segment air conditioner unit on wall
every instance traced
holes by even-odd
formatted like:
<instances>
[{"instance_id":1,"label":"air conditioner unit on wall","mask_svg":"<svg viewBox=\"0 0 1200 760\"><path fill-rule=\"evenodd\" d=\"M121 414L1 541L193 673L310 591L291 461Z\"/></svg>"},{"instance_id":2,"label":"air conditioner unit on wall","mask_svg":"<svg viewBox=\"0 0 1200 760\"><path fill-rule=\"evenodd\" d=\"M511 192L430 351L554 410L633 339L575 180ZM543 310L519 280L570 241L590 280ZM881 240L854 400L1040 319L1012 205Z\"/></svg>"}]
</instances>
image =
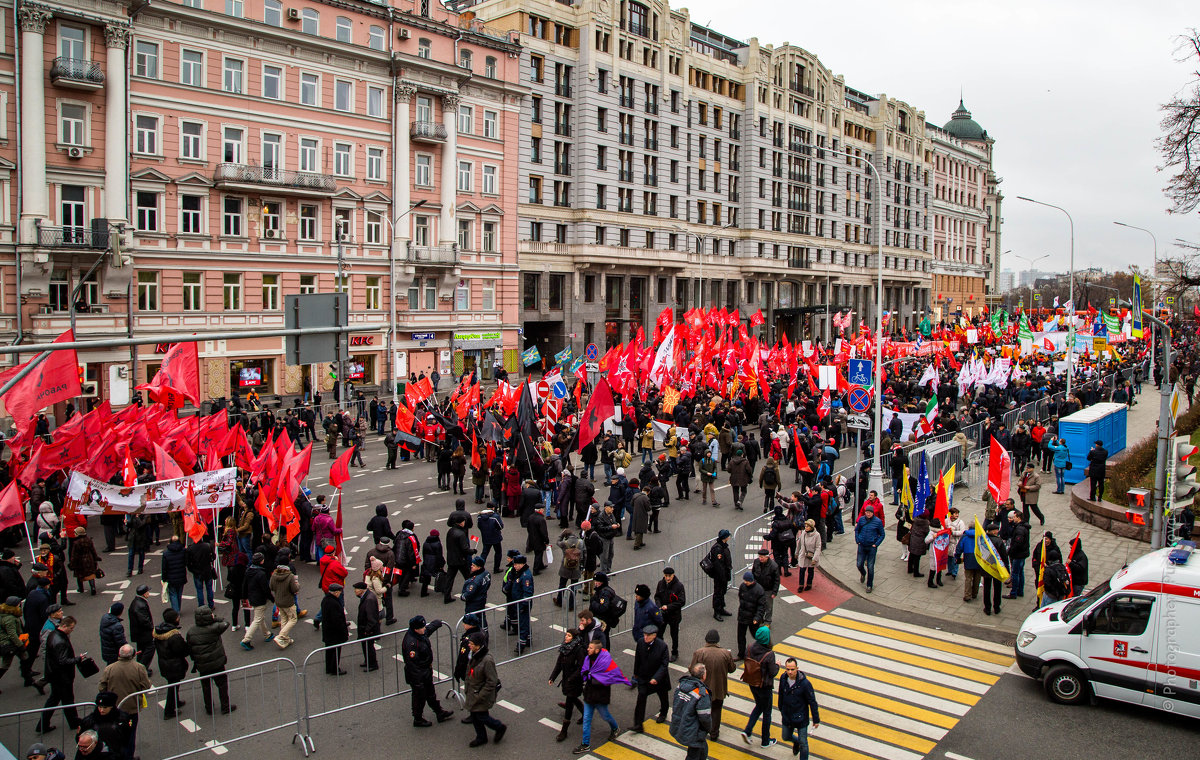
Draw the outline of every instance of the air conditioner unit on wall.
<instances>
[{"instance_id":1,"label":"air conditioner unit on wall","mask_svg":"<svg viewBox=\"0 0 1200 760\"><path fill-rule=\"evenodd\" d=\"M68 156L72 158L81 158L83 155L83 150L78 147L70 147L67 152Z\"/></svg>"},{"instance_id":2,"label":"air conditioner unit on wall","mask_svg":"<svg viewBox=\"0 0 1200 760\"><path fill-rule=\"evenodd\" d=\"M398 37L402 40L406 40L410 38L410 30L405 28L401 28L398 32Z\"/></svg>"},{"instance_id":3,"label":"air conditioner unit on wall","mask_svg":"<svg viewBox=\"0 0 1200 760\"><path fill-rule=\"evenodd\" d=\"M265 238L273 238L277 237L277 231L273 229L269 229L265 231Z\"/></svg>"},{"instance_id":4,"label":"air conditioner unit on wall","mask_svg":"<svg viewBox=\"0 0 1200 760\"><path fill-rule=\"evenodd\" d=\"M300 13L299 9L295 8L289 8L287 11L287 16L289 20L295 21L300 19Z\"/></svg>"}]
</instances>

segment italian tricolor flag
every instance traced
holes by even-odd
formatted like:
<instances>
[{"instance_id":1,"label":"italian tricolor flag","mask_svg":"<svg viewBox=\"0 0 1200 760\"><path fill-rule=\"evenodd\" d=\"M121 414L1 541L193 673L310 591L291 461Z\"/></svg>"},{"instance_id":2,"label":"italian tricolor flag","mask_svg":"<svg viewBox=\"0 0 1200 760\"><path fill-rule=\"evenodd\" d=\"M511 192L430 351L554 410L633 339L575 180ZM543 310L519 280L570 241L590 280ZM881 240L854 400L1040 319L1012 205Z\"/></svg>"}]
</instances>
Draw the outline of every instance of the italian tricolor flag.
<instances>
[{"instance_id":1,"label":"italian tricolor flag","mask_svg":"<svg viewBox=\"0 0 1200 760\"><path fill-rule=\"evenodd\" d=\"M937 418L938 407L936 395L932 395L929 400L922 416L921 422L922 428L925 433L931 432L933 428L933 421Z\"/></svg>"}]
</instances>

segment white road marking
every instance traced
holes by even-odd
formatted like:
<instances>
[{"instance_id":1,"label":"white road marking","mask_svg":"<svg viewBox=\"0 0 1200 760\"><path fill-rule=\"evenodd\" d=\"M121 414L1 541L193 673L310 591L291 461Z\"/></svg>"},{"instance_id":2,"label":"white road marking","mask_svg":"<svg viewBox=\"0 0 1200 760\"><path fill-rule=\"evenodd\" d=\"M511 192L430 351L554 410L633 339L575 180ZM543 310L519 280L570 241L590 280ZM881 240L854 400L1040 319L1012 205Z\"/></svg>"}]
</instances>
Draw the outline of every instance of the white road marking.
<instances>
[{"instance_id":1,"label":"white road marking","mask_svg":"<svg viewBox=\"0 0 1200 760\"><path fill-rule=\"evenodd\" d=\"M907 664L899 661L861 652L849 647L843 647L812 639L791 636L784 640L794 646L854 663L942 685L959 691L983 695L992 685L964 678L941 673L931 669Z\"/></svg>"},{"instance_id":2,"label":"white road marking","mask_svg":"<svg viewBox=\"0 0 1200 760\"><path fill-rule=\"evenodd\" d=\"M971 760L973 759L963 755L948 751L945 752L945 757L951 760Z\"/></svg>"},{"instance_id":3,"label":"white road marking","mask_svg":"<svg viewBox=\"0 0 1200 760\"><path fill-rule=\"evenodd\" d=\"M810 615L816 616L825 615L827 611L814 605L805 608L804 607L802 611Z\"/></svg>"},{"instance_id":4,"label":"white road marking","mask_svg":"<svg viewBox=\"0 0 1200 760\"><path fill-rule=\"evenodd\" d=\"M364 488L360 489L356 489L355 493L361 493L366 492L370 489Z\"/></svg>"},{"instance_id":5,"label":"white road marking","mask_svg":"<svg viewBox=\"0 0 1200 760\"><path fill-rule=\"evenodd\" d=\"M525 708L515 705L505 700L498 700L496 704L515 713L521 713L525 711Z\"/></svg>"},{"instance_id":6,"label":"white road marking","mask_svg":"<svg viewBox=\"0 0 1200 760\"><path fill-rule=\"evenodd\" d=\"M185 719L180 721L179 721L181 726L190 733L198 732L200 728L195 722L190 719Z\"/></svg>"},{"instance_id":7,"label":"white road marking","mask_svg":"<svg viewBox=\"0 0 1200 760\"><path fill-rule=\"evenodd\" d=\"M419 482L415 479L411 479L413 480L409 480L403 481L403 484L411 484Z\"/></svg>"},{"instance_id":8,"label":"white road marking","mask_svg":"<svg viewBox=\"0 0 1200 760\"><path fill-rule=\"evenodd\" d=\"M947 642L956 643L1005 655L1012 655L1012 648L980 639L922 626L910 624L840 608L837 614L849 618L899 630L928 636L932 630L936 630L938 639Z\"/></svg>"},{"instance_id":9,"label":"white road marking","mask_svg":"<svg viewBox=\"0 0 1200 760\"><path fill-rule=\"evenodd\" d=\"M214 754L221 755L225 754L229 751L225 747L215 740L208 740L205 744Z\"/></svg>"}]
</instances>

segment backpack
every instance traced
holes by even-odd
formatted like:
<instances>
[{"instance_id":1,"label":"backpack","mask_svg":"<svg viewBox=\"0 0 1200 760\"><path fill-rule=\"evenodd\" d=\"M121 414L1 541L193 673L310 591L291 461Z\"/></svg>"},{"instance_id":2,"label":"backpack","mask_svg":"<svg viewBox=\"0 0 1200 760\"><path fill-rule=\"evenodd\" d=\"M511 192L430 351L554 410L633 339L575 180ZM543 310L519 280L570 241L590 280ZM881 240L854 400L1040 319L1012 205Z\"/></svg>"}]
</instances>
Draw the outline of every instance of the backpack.
<instances>
[{"instance_id":1,"label":"backpack","mask_svg":"<svg viewBox=\"0 0 1200 760\"><path fill-rule=\"evenodd\" d=\"M611 606L614 623L620 620L627 610L628 606L628 601L614 592L612 597Z\"/></svg>"},{"instance_id":2,"label":"backpack","mask_svg":"<svg viewBox=\"0 0 1200 760\"><path fill-rule=\"evenodd\" d=\"M778 485L778 472L773 468L769 467L764 469L763 474L763 484L766 489L775 489Z\"/></svg>"},{"instance_id":3,"label":"backpack","mask_svg":"<svg viewBox=\"0 0 1200 760\"><path fill-rule=\"evenodd\" d=\"M764 655L760 660L755 660L747 658L744 662L744 668L740 679L749 686L754 687L759 687L763 686L765 672L764 674L763 664L769 653Z\"/></svg>"},{"instance_id":4,"label":"backpack","mask_svg":"<svg viewBox=\"0 0 1200 760\"><path fill-rule=\"evenodd\" d=\"M568 547L563 550L563 568L572 570L579 567L582 557L582 551L577 547Z\"/></svg>"}]
</instances>

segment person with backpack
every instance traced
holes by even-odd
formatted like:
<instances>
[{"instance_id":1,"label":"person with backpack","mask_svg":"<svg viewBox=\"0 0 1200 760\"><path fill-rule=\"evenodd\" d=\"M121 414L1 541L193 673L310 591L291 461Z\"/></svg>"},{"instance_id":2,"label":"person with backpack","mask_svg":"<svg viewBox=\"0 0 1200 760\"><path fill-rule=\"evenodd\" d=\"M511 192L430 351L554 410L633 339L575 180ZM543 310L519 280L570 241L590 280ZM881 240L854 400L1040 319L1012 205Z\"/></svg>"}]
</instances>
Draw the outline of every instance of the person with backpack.
<instances>
[{"instance_id":1,"label":"person with backpack","mask_svg":"<svg viewBox=\"0 0 1200 760\"><path fill-rule=\"evenodd\" d=\"M781 479L777 463L774 458L768 456L760 473L758 483L764 492L763 513L765 514L770 511L775 502L776 494L781 483Z\"/></svg>"},{"instance_id":2,"label":"person with backpack","mask_svg":"<svg viewBox=\"0 0 1200 760\"><path fill-rule=\"evenodd\" d=\"M732 554L729 545L730 531L726 529L720 529L717 538L704 559L700 561L701 568L713 581L712 605L713 609L713 618L722 623L725 618L733 615L726 608L725 599L732 576Z\"/></svg>"},{"instance_id":3,"label":"person with backpack","mask_svg":"<svg viewBox=\"0 0 1200 760\"><path fill-rule=\"evenodd\" d=\"M737 660L744 660L746 656L746 636L748 631L756 631L763 621L767 613L770 596L756 580L755 574L747 570L743 575L743 582L738 589L738 605L736 630L738 649Z\"/></svg>"},{"instance_id":4,"label":"person with backpack","mask_svg":"<svg viewBox=\"0 0 1200 760\"><path fill-rule=\"evenodd\" d=\"M796 659L790 657L785 660L784 674L779 678L778 697L778 704L781 720L783 742L792 742L792 754L804 760L808 760L808 728L811 713L811 722L814 729L820 726L820 716L813 686L799 669Z\"/></svg>"},{"instance_id":5,"label":"person with backpack","mask_svg":"<svg viewBox=\"0 0 1200 760\"><path fill-rule=\"evenodd\" d=\"M627 607L627 602L616 594L608 582L607 572L597 572L593 577L594 587L589 607L595 619L599 621L609 630L614 630Z\"/></svg>"},{"instance_id":6,"label":"person with backpack","mask_svg":"<svg viewBox=\"0 0 1200 760\"><path fill-rule=\"evenodd\" d=\"M796 551L796 527L792 518L784 514L782 506L776 504L769 532L766 537L770 545L775 561L782 570L784 576L791 577L789 555L794 559Z\"/></svg>"},{"instance_id":7,"label":"person with backpack","mask_svg":"<svg viewBox=\"0 0 1200 760\"><path fill-rule=\"evenodd\" d=\"M573 611L575 607L575 586L582 576L584 542L570 528L561 531L557 544L561 554L558 585L559 593L554 597L553 602L557 607L562 607L563 589L568 589L568 609Z\"/></svg>"},{"instance_id":8,"label":"person with backpack","mask_svg":"<svg viewBox=\"0 0 1200 760\"><path fill-rule=\"evenodd\" d=\"M769 748L778 742L770 737L771 730L773 691L772 687L779 669L771 643L771 633L769 627L763 625L756 628L753 634L753 641L747 651L743 667L742 679L750 688L754 702L754 707L751 712L745 729L742 733L742 740L749 745L752 739L755 726L761 715L762 719L761 747Z\"/></svg>"},{"instance_id":9,"label":"person with backpack","mask_svg":"<svg viewBox=\"0 0 1200 760\"><path fill-rule=\"evenodd\" d=\"M487 596L491 582L491 575L487 572L485 560L479 556L472 558L471 567L471 574L464 583L459 597L465 604L464 615L475 613L483 621L483 611L487 605ZM485 621L482 627L486 627Z\"/></svg>"},{"instance_id":10,"label":"person with backpack","mask_svg":"<svg viewBox=\"0 0 1200 760\"><path fill-rule=\"evenodd\" d=\"M684 760L705 760L708 756L708 739L713 725L712 704L709 691L704 682L707 675L707 667L702 663L695 663L680 680L672 698L672 717L669 732L673 739L688 749Z\"/></svg>"}]
</instances>

